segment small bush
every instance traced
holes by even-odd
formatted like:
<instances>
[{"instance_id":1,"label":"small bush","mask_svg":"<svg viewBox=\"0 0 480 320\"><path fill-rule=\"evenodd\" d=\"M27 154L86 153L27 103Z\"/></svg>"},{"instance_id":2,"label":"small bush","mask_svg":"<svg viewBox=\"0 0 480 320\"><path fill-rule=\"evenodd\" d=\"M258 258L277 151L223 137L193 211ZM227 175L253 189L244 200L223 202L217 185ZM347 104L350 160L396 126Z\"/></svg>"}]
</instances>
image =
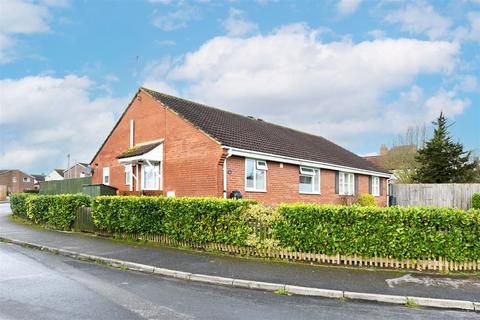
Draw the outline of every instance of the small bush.
<instances>
[{"instance_id":1,"label":"small bush","mask_svg":"<svg viewBox=\"0 0 480 320\"><path fill-rule=\"evenodd\" d=\"M46 217L50 206L54 200L54 196L36 196L34 197L28 197L26 200L26 205L27 217L31 220L36 223L42 223L46 222Z\"/></svg>"},{"instance_id":2,"label":"small bush","mask_svg":"<svg viewBox=\"0 0 480 320\"><path fill-rule=\"evenodd\" d=\"M31 197L35 197L35 195L24 193L12 193L10 196L10 206L12 210L13 214L24 218L28 218L27 213L27 199Z\"/></svg>"},{"instance_id":3,"label":"small bush","mask_svg":"<svg viewBox=\"0 0 480 320\"><path fill-rule=\"evenodd\" d=\"M479 192L472 194L472 207L475 209L480 209L480 192Z\"/></svg>"},{"instance_id":4,"label":"small bush","mask_svg":"<svg viewBox=\"0 0 480 320\"><path fill-rule=\"evenodd\" d=\"M89 196L80 194L61 194L63 195L45 196L38 196L41 197L47 197L51 199L49 202L47 199L48 205L48 210L44 218L48 226L57 229L63 230L67 230L71 229L73 223L76 217L76 212L79 207L87 206L91 206L91 199Z\"/></svg>"},{"instance_id":5,"label":"small bush","mask_svg":"<svg viewBox=\"0 0 480 320\"><path fill-rule=\"evenodd\" d=\"M374 195L368 194L360 194L357 196L357 200L356 203L361 206L377 206Z\"/></svg>"},{"instance_id":6,"label":"small bush","mask_svg":"<svg viewBox=\"0 0 480 320\"><path fill-rule=\"evenodd\" d=\"M246 245L260 249L279 249L279 241L274 239L272 233L272 228L273 222L281 218L276 209L272 207L268 207L258 204L254 205L250 206L242 212L242 219L248 223L250 230L246 241Z\"/></svg>"}]
</instances>

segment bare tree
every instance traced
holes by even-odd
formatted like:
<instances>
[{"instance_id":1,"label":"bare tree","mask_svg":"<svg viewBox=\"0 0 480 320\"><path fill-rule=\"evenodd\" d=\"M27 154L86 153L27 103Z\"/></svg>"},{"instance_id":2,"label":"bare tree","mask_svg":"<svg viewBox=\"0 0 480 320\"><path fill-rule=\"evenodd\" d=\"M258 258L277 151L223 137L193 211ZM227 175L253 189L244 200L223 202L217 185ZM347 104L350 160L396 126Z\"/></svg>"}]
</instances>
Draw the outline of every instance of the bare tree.
<instances>
[{"instance_id":1,"label":"bare tree","mask_svg":"<svg viewBox=\"0 0 480 320\"><path fill-rule=\"evenodd\" d=\"M418 166L418 164L415 158L418 154L417 150L423 148L427 139L427 130L425 125L410 127L404 133L396 136L392 143L392 147L385 156L384 167L388 170L393 170L395 175L400 183L413 183L413 174Z\"/></svg>"}]
</instances>

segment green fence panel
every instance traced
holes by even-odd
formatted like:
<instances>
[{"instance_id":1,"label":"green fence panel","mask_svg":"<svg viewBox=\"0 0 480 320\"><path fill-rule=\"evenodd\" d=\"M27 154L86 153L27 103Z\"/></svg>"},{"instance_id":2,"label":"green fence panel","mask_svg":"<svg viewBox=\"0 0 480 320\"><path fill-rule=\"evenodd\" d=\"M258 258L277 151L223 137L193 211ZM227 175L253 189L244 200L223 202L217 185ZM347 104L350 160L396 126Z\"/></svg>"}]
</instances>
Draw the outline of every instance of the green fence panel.
<instances>
[{"instance_id":1,"label":"green fence panel","mask_svg":"<svg viewBox=\"0 0 480 320\"><path fill-rule=\"evenodd\" d=\"M117 189L113 187L102 184L96 184L94 185L84 185L82 188L82 193L93 197L107 195L116 195L117 191Z\"/></svg>"},{"instance_id":2,"label":"green fence panel","mask_svg":"<svg viewBox=\"0 0 480 320\"><path fill-rule=\"evenodd\" d=\"M92 183L92 177L85 177L81 178L50 181L40 182L40 188L39 193L44 195L63 194L71 194L82 193L83 187L84 185L88 185Z\"/></svg>"}]
</instances>

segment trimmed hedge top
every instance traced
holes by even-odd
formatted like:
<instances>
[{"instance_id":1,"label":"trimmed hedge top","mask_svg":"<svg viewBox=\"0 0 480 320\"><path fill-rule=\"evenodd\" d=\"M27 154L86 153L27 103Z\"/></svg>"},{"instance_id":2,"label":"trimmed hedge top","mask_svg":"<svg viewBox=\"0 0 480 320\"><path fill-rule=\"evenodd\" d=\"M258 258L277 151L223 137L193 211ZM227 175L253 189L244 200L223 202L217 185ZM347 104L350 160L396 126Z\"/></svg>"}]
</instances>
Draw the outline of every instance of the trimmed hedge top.
<instances>
[{"instance_id":1,"label":"trimmed hedge top","mask_svg":"<svg viewBox=\"0 0 480 320\"><path fill-rule=\"evenodd\" d=\"M152 234L164 234L175 240L203 243L208 242L215 242L229 244L244 245L249 232L247 222L240 217L244 209L256 202L248 200L227 200L216 198L139 197L131 196L119 197L113 196L101 196L94 199L92 213L95 225L110 232Z\"/></svg>"},{"instance_id":2,"label":"trimmed hedge top","mask_svg":"<svg viewBox=\"0 0 480 320\"><path fill-rule=\"evenodd\" d=\"M70 230L75 219L77 208L84 206L90 206L91 202L91 198L88 196L80 194L44 195L40 195L21 193L15 193L10 197L12 212L17 215L28 218L37 223L44 223L53 228L63 230Z\"/></svg>"},{"instance_id":3,"label":"trimmed hedge top","mask_svg":"<svg viewBox=\"0 0 480 320\"><path fill-rule=\"evenodd\" d=\"M399 207L382 208L351 206L324 206L303 204L281 205L278 210L282 218L274 222L274 237L279 240L282 246L292 248L299 251L330 254L355 255L366 257L380 256L401 259L418 259L443 257L451 261L477 261L480 257L480 212L472 210L467 211L450 208L422 207L403 208Z\"/></svg>"},{"instance_id":4,"label":"trimmed hedge top","mask_svg":"<svg viewBox=\"0 0 480 320\"><path fill-rule=\"evenodd\" d=\"M198 243L212 242L242 246L255 246L261 248L285 248L289 250L333 255L337 254L369 258L374 256L399 259L433 259L441 257L450 261L462 262L480 260L480 211L430 207L413 207L409 208L393 207L387 208L351 206L335 206L308 204L290 204L272 208L263 207L250 200L227 200L215 198L184 198L119 196L103 196L92 199L83 195L68 195L42 196L16 194L11 197L12 211L19 216L27 213L29 218L36 222L45 223L54 228L70 229L78 207L92 205L92 216L96 226L111 233L161 234L175 240Z\"/></svg>"}]
</instances>

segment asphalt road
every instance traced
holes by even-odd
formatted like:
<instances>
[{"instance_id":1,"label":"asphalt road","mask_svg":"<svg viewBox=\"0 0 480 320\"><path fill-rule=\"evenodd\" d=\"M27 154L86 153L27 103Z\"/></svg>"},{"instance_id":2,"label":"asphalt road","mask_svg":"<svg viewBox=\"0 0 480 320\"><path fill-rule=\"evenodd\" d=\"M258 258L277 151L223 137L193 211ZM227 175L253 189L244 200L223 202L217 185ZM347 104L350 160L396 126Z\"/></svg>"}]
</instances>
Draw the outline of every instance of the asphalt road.
<instances>
[{"instance_id":1,"label":"asphalt road","mask_svg":"<svg viewBox=\"0 0 480 320\"><path fill-rule=\"evenodd\" d=\"M0 319L162 319L363 319L478 319L478 313L430 309L412 309L407 307L348 301L344 302L334 299L325 299L278 295L273 293L229 288L198 284L178 280L114 269L101 265L79 261L68 258L0 242Z\"/></svg>"}]
</instances>

